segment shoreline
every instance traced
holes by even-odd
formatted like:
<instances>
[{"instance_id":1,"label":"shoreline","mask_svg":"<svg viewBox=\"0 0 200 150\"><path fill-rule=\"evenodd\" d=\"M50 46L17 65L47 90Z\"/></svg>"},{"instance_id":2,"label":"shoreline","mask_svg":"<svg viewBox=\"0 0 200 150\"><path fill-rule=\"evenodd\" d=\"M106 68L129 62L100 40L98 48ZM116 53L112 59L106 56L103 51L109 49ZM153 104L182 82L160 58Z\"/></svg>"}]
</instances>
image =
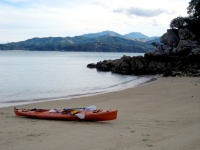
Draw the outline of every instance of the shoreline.
<instances>
[{"instance_id":1,"label":"shoreline","mask_svg":"<svg viewBox=\"0 0 200 150\"><path fill-rule=\"evenodd\" d=\"M38 103L45 102L61 100L69 100L75 98L80 98L85 97L102 94L113 92L115 92L125 90L130 88L134 88L141 85L148 84L148 83L159 79L161 77L157 75L152 76L148 75L150 76L138 76L136 79L129 81L125 83L121 83L118 85L112 86L114 87L109 87L105 89L101 89L98 91L90 93L85 93L73 95L71 95L60 97L42 98L26 100L14 100L2 102L0 104L0 108L11 107L22 105ZM131 83L134 82L134 85L130 86L129 84ZM123 86L121 85L127 85L124 87L120 87L118 86ZM142 80L139 79L143 78L142 79Z\"/></svg>"},{"instance_id":2,"label":"shoreline","mask_svg":"<svg viewBox=\"0 0 200 150\"><path fill-rule=\"evenodd\" d=\"M29 150L42 149L74 149L83 150L87 149L106 150L121 150L126 149L130 150L134 149L141 150L149 149L178 150L176 149L186 150L190 149L195 150L200 150L200 94L200 77L170 77L166 78L162 77L158 80L132 88L119 91L85 97L77 98L73 98L69 100L63 100L44 102L18 106L22 108L53 108L72 107L86 107L91 105L95 105L101 109L118 109L118 117L116 120L105 122L85 122L42 120L19 117L15 116L13 111L13 107L0 108L0 134L0 148L8 150L14 150L25 149Z\"/></svg>"}]
</instances>

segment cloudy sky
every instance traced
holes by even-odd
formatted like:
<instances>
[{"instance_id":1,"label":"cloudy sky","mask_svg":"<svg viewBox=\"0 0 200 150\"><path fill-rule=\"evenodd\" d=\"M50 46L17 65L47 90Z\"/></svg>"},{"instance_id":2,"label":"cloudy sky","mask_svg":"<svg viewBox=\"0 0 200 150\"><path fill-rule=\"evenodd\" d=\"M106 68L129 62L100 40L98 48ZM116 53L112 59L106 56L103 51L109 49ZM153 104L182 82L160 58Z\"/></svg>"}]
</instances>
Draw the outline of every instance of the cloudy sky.
<instances>
[{"instance_id":1,"label":"cloudy sky","mask_svg":"<svg viewBox=\"0 0 200 150\"><path fill-rule=\"evenodd\" d=\"M100 31L109 30L117 32L121 34L126 34L132 32L140 32L148 36L160 36L169 28L169 24L172 19L178 16L187 16L187 7L190 0L0 0L0 43L25 40L35 37L47 37L51 36L53 37L60 36L64 37L69 36L74 36L89 33L102 32Z\"/></svg>"}]
</instances>

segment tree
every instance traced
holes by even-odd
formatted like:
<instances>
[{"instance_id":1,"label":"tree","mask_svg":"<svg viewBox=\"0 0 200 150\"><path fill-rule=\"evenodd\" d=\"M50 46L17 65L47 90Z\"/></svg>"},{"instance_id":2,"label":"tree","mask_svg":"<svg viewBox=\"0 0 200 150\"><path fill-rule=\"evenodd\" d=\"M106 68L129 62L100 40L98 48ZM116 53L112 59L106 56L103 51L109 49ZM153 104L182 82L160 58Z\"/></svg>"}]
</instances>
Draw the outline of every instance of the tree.
<instances>
[{"instance_id":1,"label":"tree","mask_svg":"<svg viewBox=\"0 0 200 150\"><path fill-rule=\"evenodd\" d=\"M195 28L196 30L198 26L199 28L200 22L200 0L192 0L189 2L189 6L187 8L188 11L186 12L190 15L187 17L183 17L179 16L179 17L173 19L170 23L170 28L181 28L185 26L189 26L191 28Z\"/></svg>"},{"instance_id":2,"label":"tree","mask_svg":"<svg viewBox=\"0 0 200 150\"><path fill-rule=\"evenodd\" d=\"M170 23L170 28L174 29L177 28L181 28L187 25L186 18L184 17L179 16L179 17L173 19Z\"/></svg>"},{"instance_id":3,"label":"tree","mask_svg":"<svg viewBox=\"0 0 200 150\"><path fill-rule=\"evenodd\" d=\"M200 18L200 0L192 0L189 2L189 6L187 8L188 11L187 12L188 14L196 20L196 19L200 19L199 16Z\"/></svg>"},{"instance_id":4,"label":"tree","mask_svg":"<svg viewBox=\"0 0 200 150\"><path fill-rule=\"evenodd\" d=\"M199 29L200 25L200 0L192 0L189 2L189 6L187 8L188 11L187 12L189 15L188 24L188 28L192 31L194 32L192 33L196 33L197 37L196 38L199 42L200 40L200 27Z\"/></svg>"}]
</instances>

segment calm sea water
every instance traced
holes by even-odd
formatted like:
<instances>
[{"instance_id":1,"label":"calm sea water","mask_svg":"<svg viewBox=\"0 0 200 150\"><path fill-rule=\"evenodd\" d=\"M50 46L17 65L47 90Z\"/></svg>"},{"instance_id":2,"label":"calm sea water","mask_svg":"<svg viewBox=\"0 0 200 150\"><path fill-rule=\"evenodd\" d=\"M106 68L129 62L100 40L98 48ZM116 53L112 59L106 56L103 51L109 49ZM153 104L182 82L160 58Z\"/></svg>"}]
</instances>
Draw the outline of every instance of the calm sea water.
<instances>
[{"instance_id":1,"label":"calm sea water","mask_svg":"<svg viewBox=\"0 0 200 150\"><path fill-rule=\"evenodd\" d=\"M89 69L85 66L90 63L95 63L102 60L107 59L115 59L120 58L124 55L132 56L143 55L138 53L113 53L81 52L53 52L23 51L0 51L0 107L12 106L20 104L30 103L38 101L43 101L57 99L77 97L105 92L114 91L128 88L133 87L150 79L151 78L146 77L142 77L119 75L108 72L97 72L96 69Z\"/></svg>"}]
</instances>

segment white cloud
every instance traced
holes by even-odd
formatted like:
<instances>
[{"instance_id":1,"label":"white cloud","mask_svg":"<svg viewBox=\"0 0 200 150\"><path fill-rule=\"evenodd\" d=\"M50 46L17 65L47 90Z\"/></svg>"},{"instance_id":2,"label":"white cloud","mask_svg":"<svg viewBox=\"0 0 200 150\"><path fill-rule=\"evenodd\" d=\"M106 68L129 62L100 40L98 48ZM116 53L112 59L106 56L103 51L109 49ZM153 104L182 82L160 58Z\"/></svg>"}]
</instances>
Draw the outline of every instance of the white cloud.
<instances>
[{"instance_id":1,"label":"white cloud","mask_svg":"<svg viewBox=\"0 0 200 150\"><path fill-rule=\"evenodd\" d=\"M153 17L158 16L163 13L167 12L167 11L160 9L146 9L134 7L131 7L127 9L120 8L115 10L113 10L113 12L126 14L129 15L133 15L141 17Z\"/></svg>"},{"instance_id":2,"label":"white cloud","mask_svg":"<svg viewBox=\"0 0 200 150\"><path fill-rule=\"evenodd\" d=\"M99 32L105 30L112 30L122 34L133 32L141 32L149 36L158 35L162 35L168 27L171 19L181 15L186 15L187 11L186 9L190 0L141 0L139 1L127 0L74 0L70 1L58 0L2 0L0 3L0 18L1 22L0 27L0 41L19 41L34 37L57 36L72 36L95 32Z\"/></svg>"}]
</instances>

